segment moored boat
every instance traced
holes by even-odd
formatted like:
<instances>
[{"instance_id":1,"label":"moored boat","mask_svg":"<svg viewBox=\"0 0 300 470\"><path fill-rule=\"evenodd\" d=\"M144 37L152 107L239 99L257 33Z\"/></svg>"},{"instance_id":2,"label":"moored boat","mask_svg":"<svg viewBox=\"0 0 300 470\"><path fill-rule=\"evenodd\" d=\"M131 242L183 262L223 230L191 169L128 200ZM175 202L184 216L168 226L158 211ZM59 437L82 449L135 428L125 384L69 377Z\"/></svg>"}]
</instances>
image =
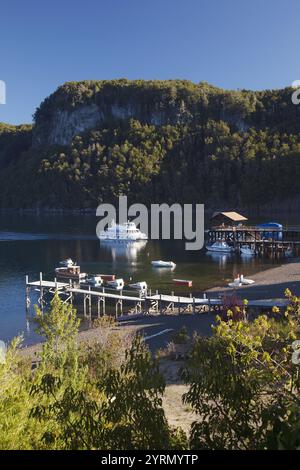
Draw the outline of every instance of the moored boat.
<instances>
[{"instance_id":1,"label":"moored boat","mask_svg":"<svg viewBox=\"0 0 300 470\"><path fill-rule=\"evenodd\" d=\"M242 285L250 285L254 283L255 281L251 279L247 278L244 278L243 274L239 275L238 276L236 279L234 279L235 284L236 283L240 283Z\"/></svg>"},{"instance_id":2,"label":"moored boat","mask_svg":"<svg viewBox=\"0 0 300 470\"><path fill-rule=\"evenodd\" d=\"M175 263L171 261L155 260L151 262L152 266L155 267L173 268L177 267Z\"/></svg>"},{"instance_id":3,"label":"moored boat","mask_svg":"<svg viewBox=\"0 0 300 470\"><path fill-rule=\"evenodd\" d=\"M129 284L129 288L130 287L133 289L141 291L146 291L147 289L147 283L145 281L142 281L138 282Z\"/></svg>"},{"instance_id":4,"label":"moored boat","mask_svg":"<svg viewBox=\"0 0 300 470\"><path fill-rule=\"evenodd\" d=\"M114 281L116 277L114 274L98 274L98 276L102 278L102 280L106 282L109 281Z\"/></svg>"},{"instance_id":5,"label":"moored boat","mask_svg":"<svg viewBox=\"0 0 300 470\"><path fill-rule=\"evenodd\" d=\"M107 285L112 288L117 290L121 290L123 289L125 284L123 279L121 278L111 281L107 281Z\"/></svg>"},{"instance_id":6,"label":"moored boat","mask_svg":"<svg viewBox=\"0 0 300 470\"><path fill-rule=\"evenodd\" d=\"M209 251L214 252L220 252L229 253L234 252L234 248L229 245L228 244L227 242L223 241L218 241L210 245L206 245L206 249Z\"/></svg>"},{"instance_id":7,"label":"moored boat","mask_svg":"<svg viewBox=\"0 0 300 470\"><path fill-rule=\"evenodd\" d=\"M99 239L102 241L131 241L146 240L148 239L147 235L139 230L136 226L134 222L128 222L121 224L116 224L113 220L111 226L104 230L99 233Z\"/></svg>"},{"instance_id":8,"label":"moored boat","mask_svg":"<svg viewBox=\"0 0 300 470\"><path fill-rule=\"evenodd\" d=\"M56 276L59 278L75 280L80 281L81 279L85 279L87 275L84 273L80 272L80 266L73 265L75 266L65 267L59 267L55 269Z\"/></svg>"},{"instance_id":9,"label":"moored boat","mask_svg":"<svg viewBox=\"0 0 300 470\"><path fill-rule=\"evenodd\" d=\"M249 256L254 256L256 253L254 249L249 247L250 246L242 245L240 250L241 252L241 254Z\"/></svg>"},{"instance_id":10,"label":"moored boat","mask_svg":"<svg viewBox=\"0 0 300 470\"><path fill-rule=\"evenodd\" d=\"M228 283L228 287L234 288L239 287L243 286L242 285L242 283L234 281L235 282L232 282Z\"/></svg>"},{"instance_id":11,"label":"moored boat","mask_svg":"<svg viewBox=\"0 0 300 470\"><path fill-rule=\"evenodd\" d=\"M59 265L63 267L68 267L75 266L76 263L70 258L68 258L59 262Z\"/></svg>"},{"instance_id":12,"label":"moored boat","mask_svg":"<svg viewBox=\"0 0 300 470\"><path fill-rule=\"evenodd\" d=\"M190 288L191 286L192 288L192 280L175 279L173 279L173 282L177 285L185 286Z\"/></svg>"},{"instance_id":13,"label":"moored boat","mask_svg":"<svg viewBox=\"0 0 300 470\"><path fill-rule=\"evenodd\" d=\"M95 275L88 278L83 281L84 284L90 285L94 287L99 287L103 284L103 280L101 276L97 275Z\"/></svg>"},{"instance_id":14,"label":"moored boat","mask_svg":"<svg viewBox=\"0 0 300 470\"><path fill-rule=\"evenodd\" d=\"M293 249L292 247L288 247L284 249L284 255L287 257L292 257L293 255Z\"/></svg>"}]
</instances>

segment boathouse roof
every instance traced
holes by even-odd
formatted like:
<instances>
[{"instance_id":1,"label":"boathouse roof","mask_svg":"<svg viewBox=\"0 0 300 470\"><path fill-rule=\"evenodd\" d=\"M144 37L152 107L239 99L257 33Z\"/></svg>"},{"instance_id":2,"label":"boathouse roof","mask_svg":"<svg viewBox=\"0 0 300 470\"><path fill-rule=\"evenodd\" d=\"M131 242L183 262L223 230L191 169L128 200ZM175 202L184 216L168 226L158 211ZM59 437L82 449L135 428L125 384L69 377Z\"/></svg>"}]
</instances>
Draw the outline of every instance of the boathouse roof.
<instances>
[{"instance_id":1,"label":"boathouse roof","mask_svg":"<svg viewBox=\"0 0 300 470\"><path fill-rule=\"evenodd\" d=\"M234 222L238 222L247 221L248 219L242 215L238 213L233 211L227 212L222 212L218 211L220 212L214 212L211 218L212 219L214 219L220 216L222 216Z\"/></svg>"}]
</instances>

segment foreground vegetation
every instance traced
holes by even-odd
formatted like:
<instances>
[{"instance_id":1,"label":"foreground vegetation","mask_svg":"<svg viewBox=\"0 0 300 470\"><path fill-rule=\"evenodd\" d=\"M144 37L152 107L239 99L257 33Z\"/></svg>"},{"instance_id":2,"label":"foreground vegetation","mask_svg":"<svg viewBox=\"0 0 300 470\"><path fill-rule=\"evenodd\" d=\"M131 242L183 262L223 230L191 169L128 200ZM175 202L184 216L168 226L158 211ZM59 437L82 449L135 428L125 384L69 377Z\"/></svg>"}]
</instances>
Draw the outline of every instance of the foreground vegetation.
<instances>
[{"instance_id":1,"label":"foreground vegetation","mask_svg":"<svg viewBox=\"0 0 300 470\"><path fill-rule=\"evenodd\" d=\"M112 81L91 81L66 83L44 101L36 112L33 130L29 127L0 126L0 207L94 208L100 201L113 202L118 195L126 193L132 202L201 202L212 208L229 206L259 208L262 203L287 208L299 197L300 157L300 141L299 108L291 103L292 89L259 92L245 91L226 91L204 83L196 84L186 81L139 81L116 80ZM71 141L63 145L57 143L53 136L56 132L60 135L69 124L66 116L61 123L57 113L71 113L80 110L82 106L98 108L102 118L91 127L80 118L83 130L72 137Z\"/></svg>"},{"instance_id":2,"label":"foreground vegetation","mask_svg":"<svg viewBox=\"0 0 300 470\"><path fill-rule=\"evenodd\" d=\"M15 340L8 349L5 363L0 364L0 449L247 449L300 449L300 353L295 342L300 332L300 300L288 292L289 306L284 314L274 309L272 318L262 315L250 322L247 318L246 305L233 305L228 309L228 298L222 317L218 317L211 338L195 337L180 375L189 388L181 399L197 414L188 436L179 428L171 428L167 422L162 404L165 384L158 362L151 355L145 344L138 335L124 342L111 327L111 322L105 317L98 322L103 331L99 337L100 342L89 346L79 344L77 340L79 322L73 309L55 296L48 314L37 310L37 329L46 339L40 356L34 366L18 352L19 339ZM184 328L174 338L175 343L182 344L190 341Z\"/></svg>"}]
</instances>

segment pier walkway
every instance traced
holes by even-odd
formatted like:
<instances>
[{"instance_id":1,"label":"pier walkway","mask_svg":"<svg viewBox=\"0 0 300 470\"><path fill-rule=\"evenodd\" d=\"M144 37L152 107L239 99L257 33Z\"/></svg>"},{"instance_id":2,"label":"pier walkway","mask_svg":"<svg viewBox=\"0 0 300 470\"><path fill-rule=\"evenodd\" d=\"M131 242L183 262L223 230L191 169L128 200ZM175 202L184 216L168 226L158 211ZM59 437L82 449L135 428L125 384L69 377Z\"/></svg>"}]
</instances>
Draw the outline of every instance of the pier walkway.
<instances>
[{"instance_id":1,"label":"pier walkway","mask_svg":"<svg viewBox=\"0 0 300 470\"><path fill-rule=\"evenodd\" d=\"M82 288L78 285L73 285L72 280L68 283L64 282L52 281L44 280L40 272L40 280L29 282L28 276L26 276L26 307L28 311L31 304L30 295L31 289L35 288L39 293L38 302L42 309L46 303L45 296L49 292L52 296L57 290L63 301L72 304L75 302L83 304L83 308L84 316L92 317L92 299L96 299L97 313L98 317L106 313L106 301L111 300L115 305L115 313L117 319L119 316L132 315L186 313L200 313L218 311L222 308L222 298L219 296L214 298L206 295L199 297L176 295L173 293L170 295L159 293L152 294L150 289L144 296L142 293L129 295L128 292L124 296L124 291L112 292L103 287L97 289L87 288ZM262 299L258 300L248 300L248 307L259 309L272 309L273 305L279 308L285 308L288 304L288 299ZM123 308L125 304L130 304L130 306Z\"/></svg>"}]
</instances>

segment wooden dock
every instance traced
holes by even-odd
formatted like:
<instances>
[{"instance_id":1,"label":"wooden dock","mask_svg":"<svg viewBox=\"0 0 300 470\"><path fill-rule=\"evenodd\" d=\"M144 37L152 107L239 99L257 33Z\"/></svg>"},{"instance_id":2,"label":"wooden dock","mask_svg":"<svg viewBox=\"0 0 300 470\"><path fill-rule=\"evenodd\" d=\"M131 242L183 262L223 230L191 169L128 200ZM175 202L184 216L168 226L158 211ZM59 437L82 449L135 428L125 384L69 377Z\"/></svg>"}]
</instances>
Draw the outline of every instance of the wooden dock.
<instances>
[{"instance_id":1,"label":"wooden dock","mask_svg":"<svg viewBox=\"0 0 300 470\"><path fill-rule=\"evenodd\" d=\"M29 282L28 276L26 276L26 308L28 313L31 302L31 289L39 291L38 303L42 310L46 304L45 297L50 294L52 298L56 291L64 301L72 305L75 301L83 304L83 316L92 319L92 305L94 300L97 316L100 317L106 314L106 301L111 301L115 306L115 316L117 319L139 315L148 314L160 315L165 314L202 313L214 311L218 312L222 307L222 301L221 297L215 298L210 297L205 294L201 297L175 295L173 291L170 295L160 293L157 291L153 294L150 288L146 294L132 295L123 291L116 292L111 292L111 289L102 287L97 290L90 287L87 289L73 284L71 280L67 283L57 282L56 278L52 281L44 279L41 272L39 280ZM266 309L271 310L273 306L283 309L288 305L288 300L284 299L264 299L260 300L249 300L248 307L255 309Z\"/></svg>"},{"instance_id":2,"label":"wooden dock","mask_svg":"<svg viewBox=\"0 0 300 470\"><path fill-rule=\"evenodd\" d=\"M267 228L263 228L243 226L222 226L220 227L214 227L205 231L205 236L207 244L212 244L218 241L224 241L234 248L236 252L240 251L241 246L247 246L255 250L256 254L263 255L284 255L287 249L291 250L294 255L300 255L300 229Z\"/></svg>"}]
</instances>

